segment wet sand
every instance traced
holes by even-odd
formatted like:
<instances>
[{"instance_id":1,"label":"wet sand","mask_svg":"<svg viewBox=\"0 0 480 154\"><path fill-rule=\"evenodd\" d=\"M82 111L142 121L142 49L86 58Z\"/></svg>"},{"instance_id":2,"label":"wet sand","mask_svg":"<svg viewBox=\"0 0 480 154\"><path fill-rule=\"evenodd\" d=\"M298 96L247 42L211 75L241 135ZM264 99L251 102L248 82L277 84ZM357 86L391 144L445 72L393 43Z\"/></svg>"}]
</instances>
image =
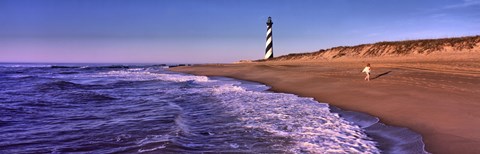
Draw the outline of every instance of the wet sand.
<instances>
[{"instance_id":1,"label":"wet sand","mask_svg":"<svg viewBox=\"0 0 480 154\"><path fill-rule=\"evenodd\" d=\"M477 55L458 58L444 57L446 58L393 58L350 60L343 60L316 62L270 62L254 63L201 65L171 68L172 71L211 76L223 76L263 83L272 87L272 91L291 93L306 97L314 97L317 101L328 103L346 110L356 111L366 113L380 118L382 122L390 125L409 128L421 134L428 152L437 153L480 153L480 59ZM371 62L373 70L372 79L369 83L363 80L364 76L361 72L366 62Z\"/></svg>"}]
</instances>

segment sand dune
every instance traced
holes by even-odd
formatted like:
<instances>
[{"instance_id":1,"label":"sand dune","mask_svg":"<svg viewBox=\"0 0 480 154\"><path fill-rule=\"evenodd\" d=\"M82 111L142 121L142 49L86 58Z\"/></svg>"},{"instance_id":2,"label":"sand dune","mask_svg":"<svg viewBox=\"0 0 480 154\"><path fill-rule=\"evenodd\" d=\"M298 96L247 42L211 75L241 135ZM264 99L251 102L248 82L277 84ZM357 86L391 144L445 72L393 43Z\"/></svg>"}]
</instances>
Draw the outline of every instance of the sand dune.
<instances>
[{"instance_id":1,"label":"sand dune","mask_svg":"<svg viewBox=\"0 0 480 154\"><path fill-rule=\"evenodd\" d=\"M386 57L403 57L427 55L431 56L435 55L452 54L476 53L480 53L480 36L471 36L467 37L435 39L413 40L389 42L380 42L372 44L365 44L354 46L344 46L336 47L324 50L324 49L315 52L307 53L297 53L276 57L267 61L290 61L323 60L333 60L353 58L363 58ZM265 60L257 60L261 62Z\"/></svg>"}]
</instances>

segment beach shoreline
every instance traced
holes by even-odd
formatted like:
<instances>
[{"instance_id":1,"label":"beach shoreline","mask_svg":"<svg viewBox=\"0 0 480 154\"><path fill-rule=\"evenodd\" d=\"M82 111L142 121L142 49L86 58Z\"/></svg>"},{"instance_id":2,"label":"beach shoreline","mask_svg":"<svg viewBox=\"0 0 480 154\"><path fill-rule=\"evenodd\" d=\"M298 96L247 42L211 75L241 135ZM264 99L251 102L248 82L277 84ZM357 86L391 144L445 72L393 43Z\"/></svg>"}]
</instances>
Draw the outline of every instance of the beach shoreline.
<instances>
[{"instance_id":1,"label":"beach shoreline","mask_svg":"<svg viewBox=\"0 0 480 154\"><path fill-rule=\"evenodd\" d=\"M346 110L364 113L380 118L381 122L389 125L409 128L421 134L426 147L426 151L434 153L480 153L480 147L476 146L480 144L480 133L476 132L476 128L480 127L480 121L476 120L480 115L476 111L480 106L480 90L475 87L480 87L478 79L480 75L480 65L478 56L466 56L455 59L449 58L426 58L380 59L359 59L355 60L349 59L329 61L304 62L300 61L286 62L269 62L253 63L200 65L188 67L177 67L169 70L197 75L216 76L222 76L262 83L272 87L271 91L291 93L304 97L311 97L320 102L326 102L332 105ZM360 73L366 62L371 62L373 70L373 80L369 82L363 80L364 74Z\"/></svg>"}]
</instances>

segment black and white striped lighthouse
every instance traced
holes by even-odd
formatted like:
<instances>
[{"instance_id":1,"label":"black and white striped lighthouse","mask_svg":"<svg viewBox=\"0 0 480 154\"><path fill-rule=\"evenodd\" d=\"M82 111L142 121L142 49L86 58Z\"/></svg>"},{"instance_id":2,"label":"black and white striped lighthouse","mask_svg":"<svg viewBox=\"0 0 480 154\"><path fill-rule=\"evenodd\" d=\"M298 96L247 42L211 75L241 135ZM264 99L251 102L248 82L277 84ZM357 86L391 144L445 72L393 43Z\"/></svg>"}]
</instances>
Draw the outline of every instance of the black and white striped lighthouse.
<instances>
[{"instance_id":1,"label":"black and white striped lighthouse","mask_svg":"<svg viewBox=\"0 0 480 154\"><path fill-rule=\"evenodd\" d=\"M273 58L273 44L272 31L272 27L273 23L270 16L269 18L268 16L268 19L266 23L267 25L266 43L266 45L265 55L264 59L268 59Z\"/></svg>"}]
</instances>

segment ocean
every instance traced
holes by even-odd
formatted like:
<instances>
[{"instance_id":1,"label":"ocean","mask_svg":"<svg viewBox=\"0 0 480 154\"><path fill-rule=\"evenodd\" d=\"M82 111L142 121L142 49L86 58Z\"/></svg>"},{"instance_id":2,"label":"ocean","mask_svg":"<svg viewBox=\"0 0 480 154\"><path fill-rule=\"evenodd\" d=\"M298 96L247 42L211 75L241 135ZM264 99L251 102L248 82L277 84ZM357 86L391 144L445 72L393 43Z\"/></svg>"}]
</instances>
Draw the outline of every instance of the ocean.
<instances>
[{"instance_id":1,"label":"ocean","mask_svg":"<svg viewBox=\"0 0 480 154\"><path fill-rule=\"evenodd\" d=\"M270 92L268 86L257 83L220 77L197 76L167 71L165 66L155 65L118 65L68 64L62 65L40 64L0 64L0 153L68 153L72 152L87 153L206 153L210 152L241 153L382 153L382 143L368 135L369 131L362 120L354 117L346 118L342 117L340 111L333 112L328 104L291 94ZM395 142L408 143L413 139L406 137ZM387 145L386 151L395 146ZM413 134L413 138L418 139L418 135ZM423 146L413 142L423 150ZM393 151L399 151L398 145Z\"/></svg>"}]
</instances>

